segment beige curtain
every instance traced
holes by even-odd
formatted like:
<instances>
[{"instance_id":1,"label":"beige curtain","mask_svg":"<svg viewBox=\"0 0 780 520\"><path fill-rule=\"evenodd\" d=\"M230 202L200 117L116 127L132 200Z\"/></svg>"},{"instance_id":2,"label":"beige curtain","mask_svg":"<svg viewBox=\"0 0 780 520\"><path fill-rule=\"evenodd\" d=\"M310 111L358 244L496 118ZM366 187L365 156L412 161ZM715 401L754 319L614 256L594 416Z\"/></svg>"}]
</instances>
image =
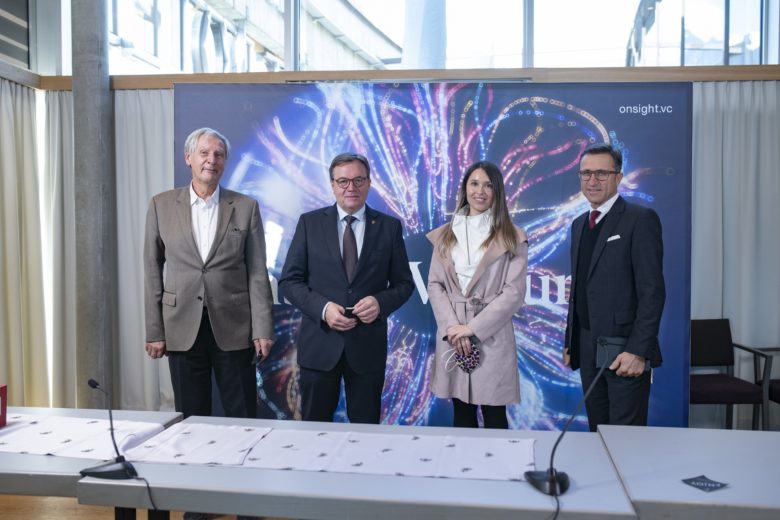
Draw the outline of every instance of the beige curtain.
<instances>
[{"instance_id":1,"label":"beige curtain","mask_svg":"<svg viewBox=\"0 0 780 520\"><path fill-rule=\"evenodd\" d=\"M37 173L36 148L36 103L34 90L0 78L0 247L2 251L0 258L0 384L8 384L8 404L20 406L49 406L49 384L46 342L41 229L39 211L41 203Z\"/></svg>"},{"instance_id":2,"label":"beige curtain","mask_svg":"<svg viewBox=\"0 0 780 520\"><path fill-rule=\"evenodd\" d=\"M692 318L730 318L733 341L755 347L780 346L780 269L777 262L780 257L780 81L745 81L695 83L693 93L692 252L691 310ZM717 407L705 413L707 407L699 405L691 409L691 425L720 427L723 407ZM752 357L740 354L735 374L752 381ZM737 407L739 428L749 428L750 406ZM776 430L780 424L780 406L771 404L771 422ZM780 376L780 357L775 357L775 378Z\"/></svg>"},{"instance_id":3,"label":"beige curtain","mask_svg":"<svg viewBox=\"0 0 780 520\"><path fill-rule=\"evenodd\" d=\"M117 362L115 389L118 389L118 400L122 409L173 410L173 401L167 358L152 361L146 354L144 348L143 270L142 259L145 215L151 196L173 187L173 90L115 91L115 133L117 192L118 260L118 326L119 330L118 349L114 357Z\"/></svg>"},{"instance_id":4,"label":"beige curtain","mask_svg":"<svg viewBox=\"0 0 780 520\"><path fill-rule=\"evenodd\" d=\"M48 248L47 269L51 278L50 289L52 336L52 407L74 407L76 403L76 272L74 162L73 139L73 97L70 91L52 91L46 93L45 148L44 180L43 185L44 193L48 203L43 206L42 216Z\"/></svg>"}]
</instances>

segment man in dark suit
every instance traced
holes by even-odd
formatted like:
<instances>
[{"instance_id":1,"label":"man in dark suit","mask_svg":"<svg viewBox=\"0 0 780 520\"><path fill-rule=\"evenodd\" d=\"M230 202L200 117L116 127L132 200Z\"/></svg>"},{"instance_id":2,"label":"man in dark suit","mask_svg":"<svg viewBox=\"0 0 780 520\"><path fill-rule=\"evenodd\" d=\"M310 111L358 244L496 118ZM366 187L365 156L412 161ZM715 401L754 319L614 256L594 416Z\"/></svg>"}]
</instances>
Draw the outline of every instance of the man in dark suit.
<instances>
[{"instance_id":1,"label":"man in dark suit","mask_svg":"<svg viewBox=\"0 0 780 520\"><path fill-rule=\"evenodd\" d=\"M184 160L192 171L192 183L157 195L151 201L147 215L144 250L145 286L146 350L149 356L155 359L168 356L176 409L185 415L211 415L211 379L213 370L226 415L234 417L256 417L256 371L253 361L254 354L268 356L273 342L272 295L266 267L265 238L258 205L254 199L219 186L229 151L229 142L218 131L202 127L190 134L185 143Z\"/></svg>"},{"instance_id":2,"label":"man in dark suit","mask_svg":"<svg viewBox=\"0 0 780 520\"><path fill-rule=\"evenodd\" d=\"M665 297L665 289L662 268L663 249L661 224L658 215L651 209L626 202L618 193L618 186L622 178L622 153L606 143L587 148L581 156L579 176L582 192L592 209L574 220L571 232L571 253L572 279L564 351L564 363L580 371L583 388L587 389L593 381L600 367L596 367L596 340L600 337L625 337L626 345L604 372L585 403L591 432L600 424L646 425L652 372L645 366L656 367L662 363L658 335Z\"/></svg>"},{"instance_id":3,"label":"man in dark suit","mask_svg":"<svg viewBox=\"0 0 780 520\"><path fill-rule=\"evenodd\" d=\"M342 377L345 385L347 413L350 422L379 423L387 353L387 317L404 303L413 292L414 286L399 220L369 208L365 203L371 182L369 162L363 155L344 153L334 158L329 169L331 184L337 204L309 212L300 217L285 263L279 285L281 294L303 312L296 355L300 370L301 411L303 420L331 422L338 403Z\"/></svg>"}]
</instances>

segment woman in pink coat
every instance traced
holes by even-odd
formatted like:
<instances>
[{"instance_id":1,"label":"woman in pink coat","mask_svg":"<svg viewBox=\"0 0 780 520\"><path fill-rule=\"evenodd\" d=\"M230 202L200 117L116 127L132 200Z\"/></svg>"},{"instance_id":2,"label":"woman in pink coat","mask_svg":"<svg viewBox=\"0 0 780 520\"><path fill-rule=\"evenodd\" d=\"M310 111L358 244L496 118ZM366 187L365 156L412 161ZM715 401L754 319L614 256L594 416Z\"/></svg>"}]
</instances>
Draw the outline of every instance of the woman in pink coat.
<instances>
[{"instance_id":1,"label":"woman in pink coat","mask_svg":"<svg viewBox=\"0 0 780 520\"><path fill-rule=\"evenodd\" d=\"M477 410L481 405L485 428L508 428L505 405L520 402L516 346L512 317L522 305L525 294L528 243L525 232L513 225L507 208L502 173L496 165L487 161L480 161L470 166L464 176L455 215L451 222L431 231L427 236L434 246L428 281L428 291L438 328L436 349L432 380L432 391L437 397L452 399L454 410L454 427L478 427Z\"/></svg>"}]
</instances>

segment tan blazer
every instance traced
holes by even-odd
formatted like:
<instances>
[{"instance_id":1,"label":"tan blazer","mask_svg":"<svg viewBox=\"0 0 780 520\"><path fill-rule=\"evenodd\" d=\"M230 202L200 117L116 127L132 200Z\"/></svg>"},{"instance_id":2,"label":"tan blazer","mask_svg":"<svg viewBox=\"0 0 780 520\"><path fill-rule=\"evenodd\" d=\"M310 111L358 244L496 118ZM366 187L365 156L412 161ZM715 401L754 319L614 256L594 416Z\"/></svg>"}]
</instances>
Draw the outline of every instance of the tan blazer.
<instances>
[{"instance_id":1,"label":"tan blazer","mask_svg":"<svg viewBox=\"0 0 780 520\"><path fill-rule=\"evenodd\" d=\"M520 396L516 346L512 317L522 305L525 296L528 246L525 232L517 227L518 248L511 254L500 244L493 242L485 252L464 295L459 284L451 257L442 258L437 249L441 236L449 223L430 232L427 236L434 246L427 286L431 305L437 322L436 348L431 385L434 394L442 398L455 398L468 403L499 406L519 402ZM458 324L467 324L478 338L482 364L469 375L454 365L454 361L447 363L452 347L443 339L449 327Z\"/></svg>"},{"instance_id":2,"label":"tan blazer","mask_svg":"<svg viewBox=\"0 0 780 520\"><path fill-rule=\"evenodd\" d=\"M192 233L190 197L188 186L158 194L152 199L147 213L144 250L146 342L165 340L168 351L186 351L193 345L200 325L204 304L208 307L209 318L217 344L224 351L244 349L251 345L254 338L273 338L272 295L267 272L264 233L258 205L254 199L221 187L218 210L217 230L211 250L205 262L201 258Z\"/></svg>"}]
</instances>

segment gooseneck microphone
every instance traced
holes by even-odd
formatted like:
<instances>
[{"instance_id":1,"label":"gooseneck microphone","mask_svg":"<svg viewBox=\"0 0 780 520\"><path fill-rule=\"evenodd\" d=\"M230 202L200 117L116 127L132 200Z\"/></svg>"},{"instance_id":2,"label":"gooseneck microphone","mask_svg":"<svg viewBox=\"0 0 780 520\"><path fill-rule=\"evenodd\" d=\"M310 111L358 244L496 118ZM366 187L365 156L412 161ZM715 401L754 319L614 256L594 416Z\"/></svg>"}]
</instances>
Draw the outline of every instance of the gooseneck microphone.
<instances>
[{"instance_id":1,"label":"gooseneck microphone","mask_svg":"<svg viewBox=\"0 0 780 520\"><path fill-rule=\"evenodd\" d=\"M86 477L92 477L117 480L132 479L137 477L137 473L133 465L124 458L119 452L115 438L111 401L111 395L103 389L97 381L93 379L88 379L88 386L101 392L108 396L108 409L110 428L110 436L117 456L113 461L104 463L100 465L84 469L80 471L81 476Z\"/></svg>"},{"instance_id":2,"label":"gooseneck microphone","mask_svg":"<svg viewBox=\"0 0 780 520\"><path fill-rule=\"evenodd\" d=\"M555 496L561 495L568 490L570 483L568 475L564 472L557 471L554 466L554 459L557 447L566 433L579 412L584 405L587 398L590 394L607 366L612 363L606 360L589 386L582 399L568 420L558 437L551 452L549 468L547 470L527 471L524 474L527 481L538 490L548 495Z\"/></svg>"}]
</instances>

